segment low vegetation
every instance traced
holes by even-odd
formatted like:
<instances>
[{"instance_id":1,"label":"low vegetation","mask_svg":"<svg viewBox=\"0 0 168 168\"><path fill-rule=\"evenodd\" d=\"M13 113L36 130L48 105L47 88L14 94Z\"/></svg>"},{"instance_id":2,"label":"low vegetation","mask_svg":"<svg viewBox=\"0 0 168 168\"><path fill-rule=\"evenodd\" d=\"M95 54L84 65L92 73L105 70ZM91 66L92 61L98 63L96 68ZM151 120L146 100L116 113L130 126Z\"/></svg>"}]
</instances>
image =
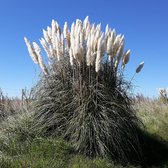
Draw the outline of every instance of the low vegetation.
<instances>
[{"instance_id":1,"label":"low vegetation","mask_svg":"<svg viewBox=\"0 0 168 168\"><path fill-rule=\"evenodd\" d=\"M24 107L24 110L19 110L23 112L21 112L10 115L2 121L0 123L0 167L5 168L29 168L27 167L36 168L42 167L61 168L117 168L123 168L124 166L117 163L107 158L98 157L90 159L84 155L78 154L75 150L73 146L62 138L57 138L53 136L47 136L43 134L36 128L34 126L33 120L34 114L30 111ZM136 112L139 118L144 124L140 129L140 134L139 134L141 143L145 166L151 168L168 168L168 135L167 131L168 125L168 105L157 100L143 99L135 103ZM139 165L135 166L135 164L129 163L125 166L128 168L133 168L144 167Z\"/></svg>"}]
</instances>

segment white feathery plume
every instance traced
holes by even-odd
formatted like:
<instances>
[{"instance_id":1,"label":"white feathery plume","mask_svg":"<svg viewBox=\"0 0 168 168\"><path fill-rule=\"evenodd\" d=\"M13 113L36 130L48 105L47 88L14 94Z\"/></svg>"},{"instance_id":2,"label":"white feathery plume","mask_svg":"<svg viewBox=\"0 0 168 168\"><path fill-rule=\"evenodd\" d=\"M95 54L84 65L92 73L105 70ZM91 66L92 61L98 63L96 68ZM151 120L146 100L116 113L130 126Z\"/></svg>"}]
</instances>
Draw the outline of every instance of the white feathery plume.
<instances>
[{"instance_id":1,"label":"white feathery plume","mask_svg":"<svg viewBox=\"0 0 168 168\"><path fill-rule=\"evenodd\" d=\"M74 50L73 54L74 52L74 57L77 61L79 65L80 65L83 58L83 47L81 43L80 42L80 38L79 33L76 37L75 42L74 40L74 45L73 52Z\"/></svg>"},{"instance_id":2,"label":"white feathery plume","mask_svg":"<svg viewBox=\"0 0 168 168\"><path fill-rule=\"evenodd\" d=\"M79 35L80 43L82 45L83 45L84 39L84 35L82 31Z\"/></svg>"},{"instance_id":3,"label":"white feathery plume","mask_svg":"<svg viewBox=\"0 0 168 168\"><path fill-rule=\"evenodd\" d=\"M111 36L109 36L107 40L107 52L110 56L112 54L112 50L113 40Z\"/></svg>"},{"instance_id":4,"label":"white feathery plume","mask_svg":"<svg viewBox=\"0 0 168 168\"><path fill-rule=\"evenodd\" d=\"M121 39L121 35L117 35L115 39L112 47L113 55L116 55L118 49L120 45Z\"/></svg>"},{"instance_id":5,"label":"white feathery plume","mask_svg":"<svg viewBox=\"0 0 168 168\"><path fill-rule=\"evenodd\" d=\"M56 24L57 32L60 28L60 27L57 21L55 21L55 26Z\"/></svg>"},{"instance_id":6,"label":"white feathery plume","mask_svg":"<svg viewBox=\"0 0 168 168\"><path fill-rule=\"evenodd\" d=\"M45 41L49 44L51 44L51 41L47 31L43 29L43 34Z\"/></svg>"},{"instance_id":7,"label":"white feathery plume","mask_svg":"<svg viewBox=\"0 0 168 168\"><path fill-rule=\"evenodd\" d=\"M55 32L59 32L60 35L61 33L61 29L58 23L58 22L55 21L55 23L57 31Z\"/></svg>"},{"instance_id":8,"label":"white feathery plume","mask_svg":"<svg viewBox=\"0 0 168 168\"><path fill-rule=\"evenodd\" d=\"M73 52L71 47L69 50L70 63L71 66L73 66L74 62L73 61L74 57L73 59Z\"/></svg>"},{"instance_id":9,"label":"white feathery plume","mask_svg":"<svg viewBox=\"0 0 168 168\"><path fill-rule=\"evenodd\" d=\"M40 42L46 53L49 59L50 58L51 58L50 50L49 49L47 45L45 40L43 39L45 38L41 38L40 41Z\"/></svg>"},{"instance_id":10,"label":"white feathery plume","mask_svg":"<svg viewBox=\"0 0 168 168\"><path fill-rule=\"evenodd\" d=\"M76 19L76 24L77 26L83 23L82 22L80 19Z\"/></svg>"},{"instance_id":11,"label":"white feathery plume","mask_svg":"<svg viewBox=\"0 0 168 168\"><path fill-rule=\"evenodd\" d=\"M58 61L63 58L64 54L64 38L62 33L61 35L58 31L57 33L56 40L56 47L57 53Z\"/></svg>"},{"instance_id":12,"label":"white feathery plume","mask_svg":"<svg viewBox=\"0 0 168 168\"><path fill-rule=\"evenodd\" d=\"M121 59L123 55L124 49L124 41L122 41L118 50L117 51L117 57L115 61L115 66L114 64L115 68L117 68L118 64L119 64Z\"/></svg>"},{"instance_id":13,"label":"white feathery plume","mask_svg":"<svg viewBox=\"0 0 168 168\"><path fill-rule=\"evenodd\" d=\"M96 63L95 67L95 71L98 72L100 70L101 58L101 52L99 51L97 51L97 55L95 65Z\"/></svg>"},{"instance_id":14,"label":"white feathery plume","mask_svg":"<svg viewBox=\"0 0 168 168\"><path fill-rule=\"evenodd\" d=\"M107 23L105 30L105 36L108 36L109 34L109 25Z\"/></svg>"},{"instance_id":15,"label":"white feathery plume","mask_svg":"<svg viewBox=\"0 0 168 168\"><path fill-rule=\"evenodd\" d=\"M102 52L102 47L104 35L104 33L102 33L102 34L99 38L97 44L97 50L101 52Z\"/></svg>"},{"instance_id":16,"label":"white feathery plume","mask_svg":"<svg viewBox=\"0 0 168 168\"><path fill-rule=\"evenodd\" d=\"M75 23L73 22L71 26L71 36L74 36L75 27Z\"/></svg>"},{"instance_id":17,"label":"white feathery plume","mask_svg":"<svg viewBox=\"0 0 168 168\"><path fill-rule=\"evenodd\" d=\"M76 29L76 33L79 35L83 30L82 25L82 21L78 22L79 23L75 26L77 26Z\"/></svg>"},{"instance_id":18,"label":"white feathery plume","mask_svg":"<svg viewBox=\"0 0 168 168\"><path fill-rule=\"evenodd\" d=\"M89 16L88 16L84 19L83 24L84 29L86 29L89 25Z\"/></svg>"},{"instance_id":19,"label":"white feathery plume","mask_svg":"<svg viewBox=\"0 0 168 168\"><path fill-rule=\"evenodd\" d=\"M131 83L137 73L139 73L142 69L144 65L144 62L141 62L137 68L129 83ZM128 89L128 88L127 87L127 89Z\"/></svg>"},{"instance_id":20,"label":"white feathery plume","mask_svg":"<svg viewBox=\"0 0 168 168\"><path fill-rule=\"evenodd\" d=\"M66 40L67 45L67 49L69 49L71 44L70 37L70 33L68 29Z\"/></svg>"},{"instance_id":21,"label":"white feathery plume","mask_svg":"<svg viewBox=\"0 0 168 168\"><path fill-rule=\"evenodd\" d=\"M51 45L48 47L52 48L53 52L52 50L52 53L50 48L50 53L53 57L57 57L57 40L55 35L52 39L52 47L50 47Z\"/></svg>"},{"instance_id":22,"label":"white feathery plume","mask_svg":"<svg viewBox=\"0 0 168 168\"><path fill-rule=\"evenodd\" d=\"M55 20L53 18L51 25L51 29L52 35L56 34L57 30L57 26Z\"/></svg>"},{"instance_id":23,"label":"white feathery plume","mask_svg":"<svg viewBox=\"0 0 168 168\"><path fill-rule=\"evenodd\" d=\"M48 75L49 74L47 68L44 63L42 59L41 55L38 56L39 65L45 75Z\"/></svg>"},{"instance_id":24,"label":"white feathery plume","mask_svg":"<svg viewBox=\"0 0 168 168\"><path fill-rule=\"evenodd\" d=\"M79 47L79 61L82 62L83 62L84 58L84 52L85 54L83 46L81 44Z\"/></svg>"},{"instance_id":25,"label":"white feathery plume","mask_svg":"<svg viewBox=\"0 0 168 168\"><path fill-rule=\"evenodd\" d=\"M68 26L67 22L64 23L63 32L64 38L67 38L68 34Z\"/></svg>"},{"instance_id":26,"label":"white feathery plume","mask_svg":"<svg viewBox=\"0 0 168 168\"><path fill-rule=\"evenodd\" d=\"M38 62L40 67L45 75L48 75L48 71L42 59L42 57L40 53L41 53L41 50L37 43L33 42L33 45L36 53L38 57Z\"/></svg>"},{"instance_id":27,"label":"white feathery plume","mask_svg":"<svg viewBox=\"0 0 168 168\"><path fill-rule=\"evenodd\" d=\"M118 60L118 64L123 55L124 47L124 35L122 35L118 40L118 47L117 48L119 49L116 49L116 56L117 56L116 60Z\"/></svg>"},{"instance_id":28,"label":"white feathery plume","mask_svg":"<svg viewBox=\"0 0 168 168\"><path fill-rule=\"evenodd\" d=\"M124 42L124 35L122 35L120 41L120 43Z\"/></svg>"},{"instance_id":29,"label":"white feathery plume","mask_svg":"<svg viewBox=\"0 0 168 168\"><path fill-rule=\"evenodd\" d=\"M116 37L116 30L114 28L111 32L111 37L112 35L114 40Z\"/></svg>"},{"instance_id":30,"label":"white feathery plume","mask_svg":"<svg viewBox=\"0 0 168 168\"><path fill-rule=\"evenodd\" d=\"M52 45L54 45L55 39L55 37L57 33L57 28L55 20L52 20L51 28L52 38L51 36Z\"/></svg>"},{"instance_id":31,"label":"white feathery plume","mask_svg":"<svg viewBox=\"0 0 168 168\"><path fill-rule=\"evenodd\" d=\"M61 47L60 46L61 44L59 32L57 32L56 41L56 47L57 57L58 61L60 61L61 55Z\"/></svg>"},{"instance_id":32,"label":"white feathery plume","mask_svg":"<svg viewBox=\"0 0 168 168\"><path fill-rule=\"evenodd\" d=\"M50 40L51 42L52 34L52 28L48 26L47 28L47 32Z\"/></svg>"},{"instance_id":33,"label":"white feathery plume","mask_svg":"<svg viewBox=\"0 0 168 168\"><path fill-rule=\"evenodd\" d=\"M96 50L97 42L93 33L92 35L91 33L90 46L91 53L90 58L90 64L93 65L95 61L96 55L97 50L96 52Z\"/></svg>"},{"instance_id":34,"label":"white feathery plume","mask_svg":"<svg viewBox=\"0 0 168 168\"><path fill-rule=\"evenodd\" d=\"M137 68L136 71L136 73L139 73L142 69L144 66L144 62L141 62Z\"/></svg>"},{"instance_id":35,"label":"white feathery plume","mask_svg":"<svg viewBox=\"0 0 168 168\"><path fill-rule=\"evenodd\" d=\"M104 35L104 39L102 41L102 53L105 53L107 49L107 47L106 43L107 45L106 41L106 37Z\"/></svg>"},{"instance_id":36,"label":"white feathery plume","mask_svg":"<svg viewBox=\"0 0 168 168\"><path fill-rule=\"evenodd\" d=\"M52 46L50 44L49 49L51 56L52 59L56 54L56 53Z\"/></svg>"},{"instance_id":37,"label":"white feathery plume","mask_svg":"<svg viewBox=\"0 0 168 168\"><path fill-rule=\"evenodd\" d=\"M112 41L113 44L116 37L116 32L114 28L113 30L109 32L109 37L111 37Z\"/></svg>"},{"instance_id":38,"label":"white feathery plume","mask_svg":"<svg viewBox=\"0 0 168 168\"><path fill-rule=\"evenodd\" d=\"M90 48L91 42L91 36L90 33L87 39L87 43L86 41L87 48Z\"/></svg>"},{"instance_id":39,"label":"white feathery plume","mask_svg":"<svg viewBox=\"0 0 168 168\"><path fill-rule=\"evenodd\" d=\"M87 50L86 56L86 60L87 66L90 66L91 64L91 51L89 47Z\"/></svg>"},{"instance_id":40,"label":"white feathery plume","mask_svg":"<svg viewBox=\"0 0 168 168\"><path fill-rule=\"evenodd\" d=\"M96 30L95 36L96 37L94 38L98 40L101 35L101 31L100 30Z\"/></svg>"},{"instance_id":41,"label":"white feathery plume","mask_svg":"<svg viewBox=\"0 0 168 168\"><path fill-rule=\"evenodd\" d=\"M31 57L34 63L36 64L40 63L38 61L38 57L34 49L31 45L27 38L25 37L24 36L24 40L28 49L29 54Z\"/></svg>"},{"instance_id":42,"label":"white feathery plume","mask_svg":"<svg viewBox=\"0 0 168 168\"><path fill-rule=\"evenodd\" d=\"M64 57L64 37L62 33L61 36L61 56Z\"/></svg>"},{"instance_id":43,"label":"white feathery plume","mask_svg":"<svg viewBox=\"0 0 168 168\"><path fill-rule=\"evenodd\" d=\"M92 66L95 64L96 57L97 51L93 52L91 52L90 63Z\"/></svg>"},{"instance_id":44,"label":"white feathery plume","mask_svg":"<svg viewBox=\"0 0 168 168\"><path fill-rule=\"evenodd\" d=\"M87 49L86 54L86 60L87 66L90 66L91 62L91 46L90 48L91 44L91 35L89 34L86 45Z\"/></svg>"},{"instance_id":45,"label":"white feathery plume","mask_svg":"<svg viewBox=\"0 0 168 168\"><path fill-rule=\"evenodd\" d=\"M85 30L85 40L87 40L90 33L90 25L88 25Z\"/></svg>"},{"instance_id":46,"label":"white feathery plume","mask_svg":"<svg viewBox=\"0 0 168 168\"><path fill-rule=\"evenodd\" d=\"M96 36L94 36L92 45L93 51L94 52L98 51L97 50L97 46L99 37L97 39Z\"/></svg>"},{"instance_id":47,"label":"white feathery plume","mask_svg":"<svg viewBox=\"0 0 168 168\"><path fill-rule=\"evenodd\" d=\"M100 69L102 54L103 54L102 51L102 47L103 33L102 36L98 39L97 50L97 55L95 65L95 70L97 73Z\"/></svg>"},{"instance_id":48,"label":"white feathery plume","mask_svg":"<svg viewBox=\"0 0 168 168\"><path fill-rule=\"evenodd\" d=\"M107 37L110 36L111 32L112 32L111 29L110 29L108 24L107 23L105 30L105 38L107 41ZM113 29L113 31L114 31L114 30Z\"/></svg>"},{"instance_id":49,"label":"white feathery plume","mask_svg":"<svg viewBox=\"0 0 168 168\"><path fill-rule=\"evenodd\" d=\"M114 56L114 41L116 37L116 33L114 28L109 34L109 36L107 38L107 52L109 56L109 61L111 61Z\"/></svg>"},{"instance_id":50,"label":"white feathery plume","mask_svg":"<svg viewBox=\"0 0 168 168\"><path fill-rule=\"evenodd\" d=\"M33 46L37 55L37 56L41 53L41 49L36 42L33 42Z\"/></svg>"},{"instance_id":51,"label":"white feathery plume","mask_svg":"<svg viewBox=\"0 0 168 168\"><path fill-rule=\"evenodd\" d=\"M57 39L59 46L61 42L61 34L57 31L56 35L56 39Z\"/></svg>"},{"instance_id":52,"label":"white feathery plume","mask_svg":"<svg viewBox=\"0 0 168 168\"><path fill-rule=\"evenodd\" d=\"M96 31L100 32L101 30L101 23L97 25L95 31L98 32Z\"/></svg>"},{"instance_id":53,"label":"white feathery plume","mask_svg":"<svg viewBox=\"0 0 168 168\"><path fill-rule=\"evenodd\" d=\"M117 56L119 60L120 60L123 54L124 50L124 42L123 40L120 44L119 49L117 51Z\"/></svg>"},{"instance_id":54,"label":"white feathery plume","mask_svg":"<svg viewBox=\"0 0 168 168\"><path fill-rule=\"evenodd\" d=\"M90 46L89 47L93 50L94 37L93 33L90 33L90 40L89 44Z\"/></svg>"},{"instance_id":55,"label":"white feathery plume","mask_svg":"<svg viewBox=\"0 0 168 168\"><path fill-rule=\"evenodd\" d=\"M124 68L127 63L129 62L130 56L130 50L126 50L123 56L122 64L122 68Z\"/></svg>"}]
</instances>

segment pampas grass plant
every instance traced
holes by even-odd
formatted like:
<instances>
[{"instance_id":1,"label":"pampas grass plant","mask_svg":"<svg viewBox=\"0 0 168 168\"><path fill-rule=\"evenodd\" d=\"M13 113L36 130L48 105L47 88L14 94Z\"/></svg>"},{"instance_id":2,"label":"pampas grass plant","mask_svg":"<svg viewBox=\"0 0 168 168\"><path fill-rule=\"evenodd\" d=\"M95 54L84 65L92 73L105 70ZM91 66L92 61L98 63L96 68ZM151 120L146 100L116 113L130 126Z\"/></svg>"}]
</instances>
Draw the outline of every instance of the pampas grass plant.
<instances>
[{"instance_id":1,"label":"pampas grass plant","mask_svg":"<svg viewBox=\"0 0 168 168\"><path fill-rule=\"evenodd\" d=\"M41 48L35 43L31 44L25 37L25 41L29 52L34 62L40 66L44 75L37 86L36 99L34 105L36 112L35 116L37 125L41 125L42 130L48 135L62 136L70 142L79 153L85 154L90 157L99 156L109 156L115 160L124 163L134 159L141 162L141 151L138 137L137 128L140 123L136 116L132 107L127 88L129 87L130 83L124 80L124 70L126 65L129 61L130 55L130 50L124 51L124 35L117 35L115 29L111 30L107 24L105 32L101 32L101 24L91 24L87 16L84 21L78 19L72 24L70 30L66 21L62 31L58 23L52 19L52 25L42 32L44 37L39 40L47 56L47 62L45 64L41 55Z\"/></svg>"},{"instance_id":2,"label":"pampas grass plant","mask_svg":"<svg viewBox=\"0 0 168 168\"><path fill-rule=\"evenodd\" d=\"M159 88L159 100L164 103L168 103L168 89L164 88Z\"/></svg>"}]
</instances>

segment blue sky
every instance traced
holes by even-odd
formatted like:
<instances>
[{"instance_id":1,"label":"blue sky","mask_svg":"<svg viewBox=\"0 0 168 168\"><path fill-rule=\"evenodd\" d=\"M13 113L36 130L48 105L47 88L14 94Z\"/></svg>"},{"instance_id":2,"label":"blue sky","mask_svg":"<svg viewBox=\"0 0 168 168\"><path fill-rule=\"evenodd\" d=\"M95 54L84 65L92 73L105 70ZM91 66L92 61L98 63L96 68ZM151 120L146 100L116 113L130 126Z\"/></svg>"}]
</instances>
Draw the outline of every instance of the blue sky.
<instances>
[{"instance_id":1,"label":"blue sky","mask_svg":"<svg viewBox=\"0 0 168 168\"><path fill-rule=\"evenodd\" d=\"M29 88L37 82L39 70L37 66L33 63L28 54L23 38L25 36L32 41L37 41L42 35L42 29L50 25L52 19L55 19L62 27L65 21L66 21L70 24L78 18L83 20L88 14L91 22L102 23L102 28L103 30L108 23L110 27L115 28L117 32L125 35L126 47L131 49L131 58L126 71L126 75L128 79L132 76L136 68L141 61L145 61L145 66L141 73L137 75L133 82L135 86L135 92L139 92L151 97L157 95L157 88L162 87L168 87L168 9L168 0L87 0L73 0L69 1L47 0L1 0L0 3L0 88L10 96L19 95L21 89L26 87Z\"/></svg>"}]
</instances>

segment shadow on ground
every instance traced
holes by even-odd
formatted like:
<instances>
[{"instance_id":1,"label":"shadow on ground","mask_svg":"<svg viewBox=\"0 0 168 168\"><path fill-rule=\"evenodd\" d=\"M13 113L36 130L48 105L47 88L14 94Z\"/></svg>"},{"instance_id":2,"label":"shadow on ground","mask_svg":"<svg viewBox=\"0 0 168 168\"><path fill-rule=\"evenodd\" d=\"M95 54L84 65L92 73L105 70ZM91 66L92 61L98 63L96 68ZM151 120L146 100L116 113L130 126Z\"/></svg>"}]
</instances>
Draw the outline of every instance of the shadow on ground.
<instances>
[{"instance_id":1,"label":"shadow on ground","mask_svg":"<svg viewBox=\"0 0 168 168\"><path fill-rule=\"evenodd\" d=\"M163 168L165 164L167 167L168 165L168 142L163 141L162 139L157 136L151 135L148 133L141 130L140 131L140 142L142 147L142 151L145 165L147 165L147 167L153 167L151 166L161 167Z\"/></svg>"}]
</instances>

